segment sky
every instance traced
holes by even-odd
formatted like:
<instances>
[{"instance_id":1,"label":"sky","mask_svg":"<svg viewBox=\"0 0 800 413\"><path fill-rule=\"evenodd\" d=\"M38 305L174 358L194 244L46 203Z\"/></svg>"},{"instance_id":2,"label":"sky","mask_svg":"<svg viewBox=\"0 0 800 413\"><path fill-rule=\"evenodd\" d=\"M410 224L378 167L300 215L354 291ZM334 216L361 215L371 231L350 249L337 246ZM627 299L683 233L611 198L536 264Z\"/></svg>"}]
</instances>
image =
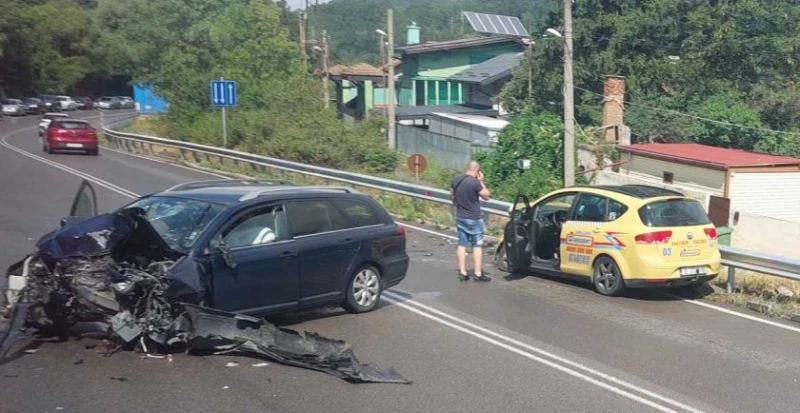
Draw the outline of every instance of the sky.
<instances>
[{"instance_id":1,"label":"sky","mask_svg":"<svg viewBox=\"0 0 800 413\"><path fill-rule=\"evenodd\" d=\"M288 5L291 10L302 9L305 5L305 1L307 0L287 0ZM330 0L319 0L320 4L328 2ZM316 0L309 0L313 2Z\"/></svg>"}]
</instances>

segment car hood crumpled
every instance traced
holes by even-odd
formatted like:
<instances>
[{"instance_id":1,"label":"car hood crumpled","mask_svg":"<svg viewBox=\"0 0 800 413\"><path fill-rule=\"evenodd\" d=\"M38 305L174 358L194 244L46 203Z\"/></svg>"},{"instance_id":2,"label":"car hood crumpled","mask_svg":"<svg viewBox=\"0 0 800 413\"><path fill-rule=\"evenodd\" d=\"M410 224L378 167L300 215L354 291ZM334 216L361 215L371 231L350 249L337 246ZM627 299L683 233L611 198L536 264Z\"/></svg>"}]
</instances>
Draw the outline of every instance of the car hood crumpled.
<instances>
[{"instance_id":1,"label":"car hood crumpled","mask_svg":"<svg viewBox=\"0 0 800 413\"><path fill-rule=\"evenodd\" d=\"M116 344L110 351L127 350L161 354L183 352L195 355L229 354L268 359L279 363L321 371L352 382L411 383L392 368L384 370L360 363L347 343L310 333L300 333L272 325L263 319L206 308L208 276L193 258L169 248L143 216L143 210L131 209L112 214L100 215L47 234L37 242L37 252L10 267L0 286L0 311L5 313L0 319L0 362L6 360L18 343L39 337L100 336Z\"/></svg>"}]
</instances>

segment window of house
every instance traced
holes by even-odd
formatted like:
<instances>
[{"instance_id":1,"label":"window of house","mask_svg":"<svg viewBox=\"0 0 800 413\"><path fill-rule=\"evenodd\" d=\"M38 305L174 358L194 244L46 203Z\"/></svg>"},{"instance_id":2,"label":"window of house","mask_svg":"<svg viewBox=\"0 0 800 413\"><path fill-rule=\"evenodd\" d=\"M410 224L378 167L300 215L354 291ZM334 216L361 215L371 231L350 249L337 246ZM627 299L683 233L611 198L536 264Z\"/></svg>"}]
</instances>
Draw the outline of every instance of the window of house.
<instances>
[{"instance_id":1,"label":"window of house","mask_svg":"<svg viewBox=\"0 0 800 413\"><path fill-rule=\"evenodd\" d=\"M438 100L437 104L449 104L450 97L449 94L449 82L443 81L438 82L439 91Z\"/></svg>"},{"instance_id":2,"label":"window of house","mask_svg":"<svg viewBox=\"0 0 800 413\"><path fill-rule=\"evenodd\" d=\"M425 86L426 82L422 80L415 80L415 104L418 106L425 106L426 101L425 92Z\"/></svg>"}]
</instances>

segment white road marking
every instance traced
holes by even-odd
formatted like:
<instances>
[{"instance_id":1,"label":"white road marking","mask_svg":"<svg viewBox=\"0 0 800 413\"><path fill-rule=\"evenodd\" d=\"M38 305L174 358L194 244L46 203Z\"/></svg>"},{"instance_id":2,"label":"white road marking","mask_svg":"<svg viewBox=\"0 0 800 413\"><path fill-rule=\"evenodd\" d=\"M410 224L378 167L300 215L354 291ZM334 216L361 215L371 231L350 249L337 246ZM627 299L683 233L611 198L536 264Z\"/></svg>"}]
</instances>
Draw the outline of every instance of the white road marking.
<instances>
[{"instance_id":1,"label":"white road marking","mask_svg":"<svg viewBox=\"0 0 800 413\"><path fill-rule=\"evenodd\" d=\"M565 364L651 397L678 408L695 413L702 413L702 411L682 403L654 393L650 391L612 376L595 370L578 363L553 354L452 316L430 307L411 300L406 300L388 291L384 291L383 299L393 304L426 318L469 335L476 338L550 367L634 401L664 412L678 412L670 408L582 373L572 368L565 366ZM489 337L489 335L494 336L504 341L511 343L530 351L525 351L521 349ZM436 315L450 319L471 328L472 330L441 318ZM532 353L537 353L555 360L562 364L549 360Z\"/></svg>"},{"instance_id":2,"label":"white road marking","mask_svg":"<svg viewBox=\"0 0 800 413\"><path fill-rule=\"evenodd\" d=\"M404 223L398 222L398 225L418 231L434 235L453 240L457 240L458 238L454 236L437 232L423 228L411 225Z\"/></svg>"},{"instance_id":3,"label":"white road marking","mask_svg":"<svg viewBox=\"0 0 800 413\"><path fill-rule=\"evenodd\" d=\"M464 332L485 341L495 344L507 349L507 344L493 342L497 341L487 336L491 336L527 350L532 353L547 357L558 362L598 377L661 401L691 412L698 413L702 411L677 401L655 393L631 383L571 360L565 358L480 326L461 319L432 307L410 299L405 298L391 291L384 291L382 296L392 303L437 322ZM463 325L479 332L468 331L446 320L441 319L436 316L442 317ZM537 356L527 353L532 357L527 357L537 361L542 361ZM576 372L579 378L585 379L581 373ZM410 308L410 306L417 306L420 310ZM521 350L515 349L518 355ZM563 371L560 367L553 367ZM611 389L618 394L625 395ZM621 392L625 390L616 389ZM570 368L561 366L565 369ZM576 374L568 373L574 376Z\"/></svg>"},{"instance_id":4,"label":"white road marking","mask_svg":"<svg viewBox=\"0 0 800 413\"><path fill-rule=\"evenodd\" d=\"M689 299L671 294L665 294L671 297L678 299L683 302L703 307L727 314L753 321L759 322L765 324L784 329L793 332L800 333L800 328L768 320L758 317L746 314L711 304L700 301Z\"/></svg>"}]
</instances>

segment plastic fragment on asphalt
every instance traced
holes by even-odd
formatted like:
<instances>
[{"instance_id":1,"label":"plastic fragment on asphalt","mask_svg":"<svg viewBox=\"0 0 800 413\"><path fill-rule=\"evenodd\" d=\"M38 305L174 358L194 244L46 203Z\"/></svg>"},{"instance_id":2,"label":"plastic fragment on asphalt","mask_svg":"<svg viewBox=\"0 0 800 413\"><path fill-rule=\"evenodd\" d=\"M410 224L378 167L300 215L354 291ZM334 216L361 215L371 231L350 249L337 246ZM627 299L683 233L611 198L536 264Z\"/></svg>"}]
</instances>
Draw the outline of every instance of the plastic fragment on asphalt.
<instances>
[{"instance_id":1,"label":"plastic fragment on asphalt","mask_svg":"<svg viewBox=\"0 0 800 413\"><path fill-rule=\"evenodd\" d=\"M109 378L112 380L123 382L127 382L128 380L126 377L122 376L110 376Z\"/></svg>"},{"instance_id":2,"label":"plastic fragment on asphalt","mask_svg":"<svg viewBox=\"0 0 800 413\"><path fill-rule=\"evenodd\" d=\"M29 354L33 354L39 351L39 349L28 349L24 351L24 353Z\"/></svg>"},{"instance_id":3,"label":"plastic fragment on asphalt","mask_svg":"<svg viewBox=\"0 0 800 413\"><path fill-rule=\"evenodd\" d=\"M263 363L258 363L252 364L252 367L264 367L269 365L269 363L261 362Z\"/></svg>"},{"instance_id":4,"label":"plastic fragment on asphalt","mask_svg":"<svg viewBox=\"0 0 800 413\"><path fill-rule=\"evenodd\" d=\"M239 365L238 362L228 362L226 365L226 367L237 367Z\"/></svg>"}]
</instances>

